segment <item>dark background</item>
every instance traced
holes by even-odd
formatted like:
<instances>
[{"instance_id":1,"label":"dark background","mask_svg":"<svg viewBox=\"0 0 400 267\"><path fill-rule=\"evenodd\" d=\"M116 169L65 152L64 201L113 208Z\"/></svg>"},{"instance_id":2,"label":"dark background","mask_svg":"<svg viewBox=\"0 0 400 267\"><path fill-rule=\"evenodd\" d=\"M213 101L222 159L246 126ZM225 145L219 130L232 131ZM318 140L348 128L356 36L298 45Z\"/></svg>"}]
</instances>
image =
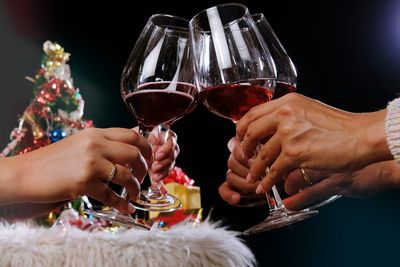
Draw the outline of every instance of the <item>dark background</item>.
<instances>
[{"instance_id":1,"label":"dark background","mask_svg":"<svg viewBox=\"0 0 400 267\"><path fill-rule=\"evenodd\" d=\"M67 1L0 1L0 92L1 104L0 145L6 146L10 131L17 126L17 118L29 102L32 92L32 85L24 80L24 76L34 74L40 63L42 44L45 40L58 41L72 56L70 62L73 78L86 101L85 114L99 127L121 126L128 127L135 125L135 121L122 102L119 91L119 83L121 72L139 33L150 15L156 13L168 13L189 18L199 11L221 2L217 1L164 1L160 3L145 0L139 6L132 1L94 1L89 4ZM240 1L248 6L252 13L263 12L275 30L298 69L298 92L346 110L359 112L374 111L385 107L387 102L398 94L400 87L400 1L389 0L379 1L283 1ZM399 192L390 192L384 195L366 200L341 199L327 206L321 208L318 216L290 227L245 238L247 243L255 253L260 266L399 266L400 223ZM224 179L228 154L226 143L234 133L234 127L227 121L210 114L202 106L174 125L173 130L178 133L181 152L177 163L201 187L203 204L206 216L213 209L211 215L213 220L221 220L232 228L239 231L258 222L266 216L266 208L241 209L228 206L218 196L217 187Z\"/></svg>"}]
</instances>

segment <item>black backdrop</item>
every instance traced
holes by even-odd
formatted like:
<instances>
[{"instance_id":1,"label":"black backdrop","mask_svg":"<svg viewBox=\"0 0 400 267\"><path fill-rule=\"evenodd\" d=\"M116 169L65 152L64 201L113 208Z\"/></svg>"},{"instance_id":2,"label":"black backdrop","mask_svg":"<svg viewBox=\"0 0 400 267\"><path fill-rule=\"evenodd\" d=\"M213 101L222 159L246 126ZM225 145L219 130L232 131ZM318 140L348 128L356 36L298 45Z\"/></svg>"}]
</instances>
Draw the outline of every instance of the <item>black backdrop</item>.
<instances>
[{"instance_id":1,"label":"black backdrop","mask_svg":"<svg viewBox=\"0 0 400 267\"><path fill-rule=\"evenodd\" d=\"M165 1L161 3L143 1L140 6L132 1L97 1L90 4L67 1L16 1L0 1L0 66L1 130L0 141L3 146L7 143L9 133L17 124L17 115L22 113L30 98L32 90L30 84L22 79L26 75L33 75L40 61L42 43L48 39L60 42L72 55L70 63L75 81L86 101L85 116L92 119L98 127L131 127L136 123L123 104L119 91L119 81L122 70L135 41L150 15L156 13L169 13L189 18L199 11L221 2L217 1ZM387 101L396 96L400 86L400 21L400 2L394 0L378 1L296 1L282 0L278 1L240 1L248 6L251 12L263 12L275 30L298 68L298 92L350 111L373 111L385 107ZM312 219L287 228L244 238L255 253L260 266L352 266L397 265L400 239L400 225L399 192L390 192L384 195L366 200L341 199L330 205L320 208L320 214ZM202 203L208 215L211 208L213 220L221 220L233 229L241 230L261 220L266 214L266 208L239 209L228 206L218 197L217 188L224 178L228 154L226 143L235 132L232 124L211 114L200 106L191 114L174 125L173 129L178 133L181 152L177 163L202 188Z\"/></svg>"}]
</instances>

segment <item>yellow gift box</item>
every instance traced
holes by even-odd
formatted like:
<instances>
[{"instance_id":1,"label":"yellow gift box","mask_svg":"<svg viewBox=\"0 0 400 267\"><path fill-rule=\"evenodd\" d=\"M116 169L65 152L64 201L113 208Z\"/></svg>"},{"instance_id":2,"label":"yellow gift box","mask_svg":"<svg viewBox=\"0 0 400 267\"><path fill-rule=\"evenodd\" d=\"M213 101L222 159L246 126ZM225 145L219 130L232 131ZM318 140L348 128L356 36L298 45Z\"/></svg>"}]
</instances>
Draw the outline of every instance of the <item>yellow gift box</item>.
<instances>
[{"instance_id":1,"label":"yellow gift box","mask_svg":"<svg viewBox=\"0 0 400 267\"><path fill-rule=\"evenodd\" d=\"M200 187L196 186L187 185L183 185L175 182L171 182L166 184L165 185L166 190L167 188L168 193L178 198L182 203L182 208L185 209L199 209L201 208L201 204Z\"/></svg>"},{"instance_id":2,"label":"yellow gift box","mask_svg":"<svg viewBox=\"0 0 400 267\"><path fill-rule=\"evenodd\" d=\"M174 182L170 182L164 185L164 186L168 193L176 197L181 201L182 205L181 209L186 210L197 210L201 209L201 200L200 187L196 186L189 185L185 185ZM160 213L158 212L149 212L149 219L153 219L158 217Z\"/></svg>"}]
</instances>

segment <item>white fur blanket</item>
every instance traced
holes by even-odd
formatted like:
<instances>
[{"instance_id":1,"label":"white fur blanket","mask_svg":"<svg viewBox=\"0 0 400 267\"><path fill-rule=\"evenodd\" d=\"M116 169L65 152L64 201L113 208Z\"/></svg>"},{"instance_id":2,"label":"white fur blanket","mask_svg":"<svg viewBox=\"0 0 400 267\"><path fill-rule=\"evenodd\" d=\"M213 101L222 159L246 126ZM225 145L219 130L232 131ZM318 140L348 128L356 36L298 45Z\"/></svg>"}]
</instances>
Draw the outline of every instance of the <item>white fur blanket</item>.
<instances>
[{"instance_id":1,"label":"white fur blanket","mask_svg":"<svg viewBox=\"0 0 400 267\"><path fill-rule=\"evenodd\" d=\"M160 266L164 267L195 266L219 266L224 267L255 266L254 256L247 246L238 238L236 233L206 221L194 227L190 224L180 224L167 231L161 231L157 229L146 231L133 229L115 234L104 232L88 232L72 227L66 229L58 228L45 228L23 224L17 224L10 226L0 226L0 266L21 266L25 267L38 266L44 267L49 266L127 266L150 267Z\"/></svg>"}]
</instances>

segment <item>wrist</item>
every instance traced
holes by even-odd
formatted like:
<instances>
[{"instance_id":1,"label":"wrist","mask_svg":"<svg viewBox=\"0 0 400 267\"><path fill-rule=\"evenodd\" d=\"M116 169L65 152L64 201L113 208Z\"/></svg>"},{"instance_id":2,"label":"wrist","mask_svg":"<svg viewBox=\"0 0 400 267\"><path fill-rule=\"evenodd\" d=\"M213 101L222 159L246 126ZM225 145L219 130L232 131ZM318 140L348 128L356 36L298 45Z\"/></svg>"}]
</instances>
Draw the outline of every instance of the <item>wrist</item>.
<instances>
[{"instance_id":1,"label":"wrist","mask_svg":"<svg viewBox=\"0 0 400 267\"><path fill-rule=\"evenodd\" d=\"M389 160L394 159L388 146L385 128L386 109L380 111L364 114L361 115L362 124L364 124L360 127L361 131L360 144L359 144L361 153L360 157L364 160L362 160L364 166L370 164L377 162Z\"/></svg>"},{"instance_id":2,"label":"wrist","mask_svg":"<svg viewBox=\"0 0 400 267\"><path fill-rule=\"evenodd\" d=\"M391 161L385 161L380 164L381 168L381 173L380 171L379 179L382 180L387 181L386 184L388 190L391 189L400 189L400 166L393 160L389 160Z\"/></svg>"}]
</instances>

